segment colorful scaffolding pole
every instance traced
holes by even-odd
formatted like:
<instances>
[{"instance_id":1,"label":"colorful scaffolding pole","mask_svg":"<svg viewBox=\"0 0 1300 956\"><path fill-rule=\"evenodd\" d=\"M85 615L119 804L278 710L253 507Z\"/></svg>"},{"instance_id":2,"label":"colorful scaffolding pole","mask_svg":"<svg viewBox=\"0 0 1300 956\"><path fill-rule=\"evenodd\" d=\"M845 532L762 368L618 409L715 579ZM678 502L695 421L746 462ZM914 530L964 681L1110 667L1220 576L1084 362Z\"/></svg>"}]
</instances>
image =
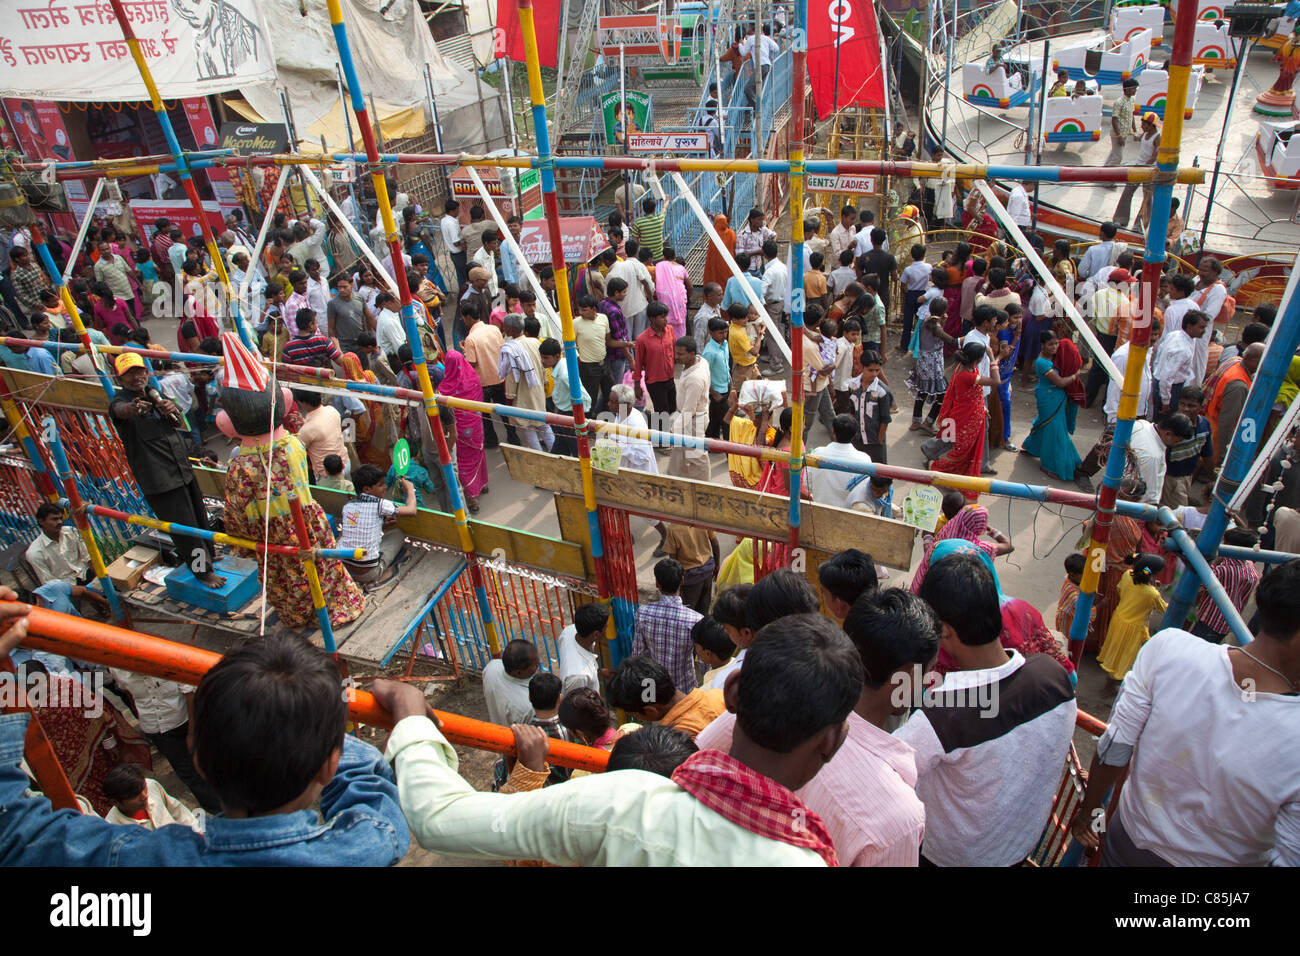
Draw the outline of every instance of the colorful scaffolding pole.
<instances>
[{"instance_id":1,"label":"colorful scaffolding pole","mask_svg":"<svg viewBox=\"0 0 1300 956\"><path fill-rule=\"evenodd\" d=\"M610 597L595 495L585 408L583 403L575 334L563 248L549 135L531 0L517 0L521 31L525 45L529 93L539 155L538 159L545 215L547 221L565 354L580 464L584 503L598 591L602 600L607 601Z\"/></svg>"},{"instance_id":2,"label":"colorful scaffolding pole","mask_svg":"<svg viewBox=\"0 0 1300 956\"><path fill-rule=\"evenodd\" d=\"M794 561L799 542L800 513L804 444L804 361L803 348L805 301L803 286L804 226L803 222L805 97L806 93L807 25L807 0L796 0L794 13L795 27L794 33L791 117L788 135L790 145L789 170L789 215L791 227L791 267L790 271L791 329L792 420L789 477L790 560ZM762 145L756 141L755 149Z\"/></svg>"},{"instance_id":3,"label":"colorful scaffolding pole","mask_svg":"<svg viewBox=\"0 0 1300 956\"><path fill-rule=\"evenodd\" d=\"M83 322L76 304L53 259L43 233L34 221L31 226L32 244L40 261L51 281L83 345L93 360L96 349ZM94 362L96 373L109 398L116 393L110 378L100 366L98 362ZM91 215L93 210L87 210L87 220Z\"/></svg>"},{"instance_id":4,"label":"colorful scaffolding pole","mask_svg":"<svg viewBox=\"0 0 1300 956\"><path fill-rule=\"evenodd\" d=\"M64 450L55 420L51 416L42 419L42 429L54 460L55 467L64 489L73 521L89 553L92 569L110 606L114 619L120 622L128 622L112 580L109 576L78 490L75 477Z\"/></svg>"},{"instance_id":5,"label":"colorful scaffolding pole","mask_svg":"<svg viewBox=\"0 0 1300 956\"><path fill-rule=\"evenodd\" d=\"M233 318L233 323L242 343L254 353L258 350L251 338L240 315L237 298L213 234L191 173L191 169L206 161L191 162L181 147L162 99L125 9L123 0L109 0L138 71L149 93L150 104L159 122L182 185L198 221L207 251L217 272Z\"/></svg>"},{"instance_id":6,"label":"colorful scaffolding pole","mask_svg":"<svg viewBox=\"0 0 1300 956\"><path fill-rule=\"evenodd\" d=\"M1097 503L1097 510L1076 609L1069 634L1073 660L1080 661L1101 576L1106 566L1106 552L1115 514L1117 492L1123 472L1137 410L1137 403L1151 338L1153 304L1166 251L1167 228L1183 130L1184 110L1191 69L1197 0L1178 0L1178 14L1170 63L1165 123L1156 159L1158 174L1153 186L1146 241L1138 317L1132 324L1129 355L1113 438ZM1199 579L1189 574L1187 584Z\"/></svg>"},{"instance_id":7,"label":"colorful scaffolding pole","mask_svg":"<svg viewBox=\"0 0 1300 956\"><path fill-rule=\"evenodd\" d=\"M414 305L405 270L401 267L403 253L382 169L373 126L370 121L353 59L340 0L327 0L330 21L344 74L366 151L363 159L369 166L389 249L401 305L401 315L420 383L421 395L454 513L459 537L469 568L479 610L492 653L498 657L501 648L486 589L482 570L478 562L464 504L440 420L438 407L415 320Z\"/></svg>"}]
</instances>

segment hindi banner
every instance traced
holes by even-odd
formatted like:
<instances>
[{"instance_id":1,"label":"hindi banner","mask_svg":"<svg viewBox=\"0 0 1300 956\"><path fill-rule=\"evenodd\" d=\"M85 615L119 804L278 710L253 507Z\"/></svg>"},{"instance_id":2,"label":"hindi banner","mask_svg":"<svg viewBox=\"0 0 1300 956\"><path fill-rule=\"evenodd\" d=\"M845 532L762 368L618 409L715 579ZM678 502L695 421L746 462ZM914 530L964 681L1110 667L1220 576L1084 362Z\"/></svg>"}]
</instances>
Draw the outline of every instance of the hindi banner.
<instances>
[{"instance_id":1,"label":"hindi banner","mask_svg":"<svg viewBox=\"0 0 1300 956\"><path fill-rule=\"evenodd\" d=\"M103 0L0 0L0 95L64 101L140 101L149 99L111 5ZM127 0L123 6L162 96L169 99L210 95L276 79L275 63L267 29L255 0Z\"/></svg>"}]
</instances>

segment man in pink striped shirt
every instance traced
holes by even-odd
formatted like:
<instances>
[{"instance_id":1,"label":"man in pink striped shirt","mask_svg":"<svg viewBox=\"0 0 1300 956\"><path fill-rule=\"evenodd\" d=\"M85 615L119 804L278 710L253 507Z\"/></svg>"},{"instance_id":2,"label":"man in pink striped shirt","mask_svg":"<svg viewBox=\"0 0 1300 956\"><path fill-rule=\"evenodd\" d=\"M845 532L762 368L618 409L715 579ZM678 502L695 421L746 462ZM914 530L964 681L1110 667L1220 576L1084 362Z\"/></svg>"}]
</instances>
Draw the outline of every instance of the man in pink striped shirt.
<instances>
[{"instance_id":1,"label":"man in pink striped shirt","mask_svg":"<svg viewBox=\"0 0 1300 956\"><path fill-rule=\"evenodd\" d=\"M856 600L843 625L865 665L865 683L857 704L847 717L848 735L842 747L816 777L796 793L820 817L832 837L840 864L855 866L917 866L925 821L924 806L915 792L917 773L913 748L883 729L887 720L905 709L895 706L894 700L911 701L912 692L899 693L899 686L933 666L939 646L940 626L928 604L904 589L870 590ZM736 716L729 711L698 734L696 742L700 749L729 750Z\"/></svg>"}]
</instances>

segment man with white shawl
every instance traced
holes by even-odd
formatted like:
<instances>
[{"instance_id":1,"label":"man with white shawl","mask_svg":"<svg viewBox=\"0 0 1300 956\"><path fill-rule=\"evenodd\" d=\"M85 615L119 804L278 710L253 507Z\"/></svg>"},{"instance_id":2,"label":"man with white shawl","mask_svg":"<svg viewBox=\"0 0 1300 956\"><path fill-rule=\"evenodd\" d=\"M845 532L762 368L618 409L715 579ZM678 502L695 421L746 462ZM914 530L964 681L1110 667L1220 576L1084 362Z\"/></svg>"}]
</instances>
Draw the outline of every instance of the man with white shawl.
<instances>
[{"instance_id":1,"label":"man with white shawl","mask_svg":"<svg viewBox=\"0 0 1300 956\"><path fill-rule=\"evenodd\" d=\"M499 358L498 371L503 380L507 404L544 413L546 408L543 365L537 341L524 336L524 317L519 314L508 314L503 321L504 338ZM514 423L521 444L529 449L550 451L554 442L554 435L549 425L543 422L515 418Z\"/></svg>"}]
</instances>

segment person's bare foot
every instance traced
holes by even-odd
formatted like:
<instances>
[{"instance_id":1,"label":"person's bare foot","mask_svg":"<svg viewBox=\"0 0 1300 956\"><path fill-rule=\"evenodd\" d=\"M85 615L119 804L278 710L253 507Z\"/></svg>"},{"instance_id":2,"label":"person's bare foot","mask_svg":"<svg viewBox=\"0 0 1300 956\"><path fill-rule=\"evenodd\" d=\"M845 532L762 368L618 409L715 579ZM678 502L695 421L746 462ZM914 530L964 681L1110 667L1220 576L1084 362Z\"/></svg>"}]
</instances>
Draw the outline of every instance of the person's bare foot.
<instances>
[{"instance_id":1,"label":"person's bare foot","mask_svg":"<svg viewBox=\"0 0 1300 956\"><path fill-rule=\"evenodd\" d=\"M226 582L227 579L210 571L200 575L196 575L196 580L213 589L220 589Z\"/></svg>"}]
</instances>

